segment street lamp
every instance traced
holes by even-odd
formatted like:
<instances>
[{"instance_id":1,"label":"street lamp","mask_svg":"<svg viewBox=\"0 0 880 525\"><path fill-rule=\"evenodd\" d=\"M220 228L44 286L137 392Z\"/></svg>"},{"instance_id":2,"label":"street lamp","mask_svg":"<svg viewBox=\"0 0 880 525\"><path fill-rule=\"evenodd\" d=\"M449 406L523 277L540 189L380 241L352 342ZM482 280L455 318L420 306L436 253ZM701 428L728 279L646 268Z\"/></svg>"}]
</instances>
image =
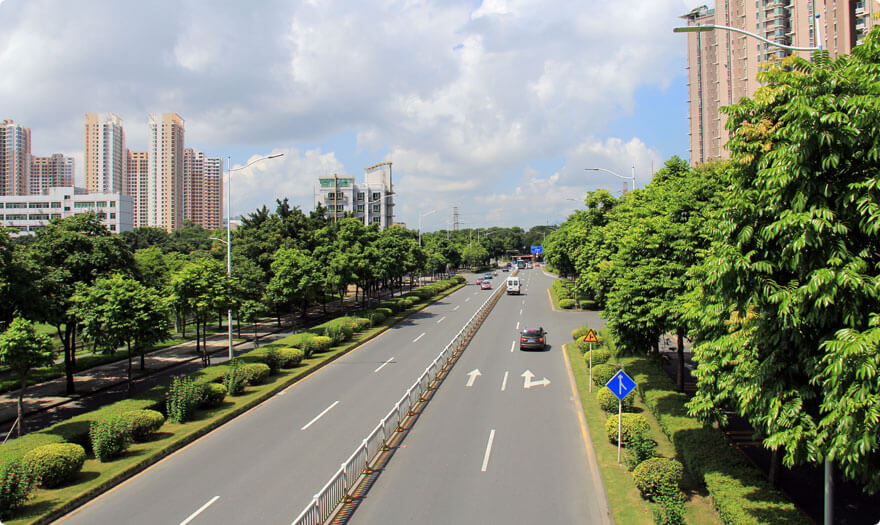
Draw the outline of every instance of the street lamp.
<instances>
[{"instance_id":1,"label":"street lamp","mask_svg":"<svg viewBox=\"0 0 880 525\"><path fill-rule=\"evenodd\" d=\"M782 44L772 41L757 34L733 27L712 24L692 26L678 27L673 28L673 32L677 33L688 32L705 32L712 31L716 29L724 30L738 33L753 37L765 43L784 49L795 51L817 51L822 49L822 45L821 32L819 24L820 13L814 14L814 33L816 37L817 46L813 47L799 47Z\"/></svg>"},{"instance_id":2,"label":"street lamp","mask_svg":"<svg viewBox=\"0 0 880 525\"><path fill-rule=\"evenodd\" d=\"M623 176L616 173L610 170L602 168L585 168L584 171L600 171L608 173L613 175L621 179L626 180L632 180L632 188L634 191L636 187L635 178L635 169L633 164L632 169L632 173L630 177Z\"/></svg>"},{"instance_id":3,"label":"street lamp","mask_svg":"<svg viewBox=\"0 0 880 525\"><path fill-rule=\"evenodd\" d=\"M262 157L254 160L242 167L231 169L231 164L230 157L227 157L227 212L226 216L227 228L227 234L225 243L227 251L226 255L227 259L227 277L231 280L231 172L242 170L264 160L282 157L285 153L280 153ZM228 327L228 349L229 359L232 360L234 356L233 351L232 326L232 309L230 304L227 317ZM211 238L218 240L223 241L219 239Z\"/></svg>"},{"instance_id":4,"label":"street lamp","mask_svg":"<svg viewBox=\"0 0 880 525\"><path fill-rule=\"evenodd\" d=\"M419 245L421 248L421 219L436 212L437 210L435 209L423 214L419 214L418 219L418 233Z\"/></svg>"}]
</instances>

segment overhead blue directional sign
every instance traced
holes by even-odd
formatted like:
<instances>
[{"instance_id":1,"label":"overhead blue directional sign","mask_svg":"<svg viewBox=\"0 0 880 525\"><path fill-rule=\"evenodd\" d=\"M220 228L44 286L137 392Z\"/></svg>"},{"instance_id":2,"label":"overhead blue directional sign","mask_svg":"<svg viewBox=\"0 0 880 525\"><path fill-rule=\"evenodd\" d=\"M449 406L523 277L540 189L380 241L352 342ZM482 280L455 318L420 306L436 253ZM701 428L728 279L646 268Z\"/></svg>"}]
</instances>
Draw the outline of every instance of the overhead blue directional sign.
<instances>
[{"instance_id":1,"label":"overhead blue directional sign","mask_svg":"<svg viewBox=\"0 0 880 525\"><path fill-rule=\"evenodd\" d=\"M543 246L531 246L531 253L534 254L543 254Z\"/></svg>"},{"instance_id":2,"label":"overhead blue directional sign","mask_svg":"<svg viewBox=\"0 0 880 525\"><path fill-rule=\"evenodd\" d=\"M605 384L621 401L637 386L633 379L628 376L623 370L620 370Z\"/></svg>"}]
</instances>

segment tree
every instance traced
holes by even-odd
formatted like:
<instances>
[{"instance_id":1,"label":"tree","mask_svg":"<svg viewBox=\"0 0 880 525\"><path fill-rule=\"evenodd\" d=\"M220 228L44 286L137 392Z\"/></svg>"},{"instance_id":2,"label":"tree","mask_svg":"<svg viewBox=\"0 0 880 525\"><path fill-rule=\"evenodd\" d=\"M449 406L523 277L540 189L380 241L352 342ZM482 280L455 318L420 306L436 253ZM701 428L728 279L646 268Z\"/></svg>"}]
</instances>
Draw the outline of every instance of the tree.
<instances>
[{"instance_id":1,"label":"tree","mask_svg":"<svg viewBox=\"0 0 880 525\"><path fill-rule=\"evenodd\" d=\"M18 377L21 385L17 402L17 435L21 437L23 430L23 399L27 383L27 376L32 368L52 364L52 346L50 338L46 335L37 333L32 322L21 317L16 317L5 331L0 334L0 363L10 368Z\"/></svg>"},{"instance_id":2,"label":"tree","mask_svg":"<svg viewBox=\"0 0 880 525\"><path fill-rule=\"evenodd\" d=\"M167 302L153 289L145 286L133 279L119 274L115 274L108 278L99 278L90 286L81 285L77 293L72 299L73 314L78 318L87 338L102 340L113 348L123 346L127 347L128 365L128 389L131 390L132 376L132 347L139 351L141 371L145 368L144 355L147 348L167 338L169 326Z\"/></svg>"},{"instance_id":3,"label":"tree","mask_svg":"<svg viewBox=\"0 0 880 525\"><path fill-rule=\"evenodd\" d=\"M132 254L123 240L109 231L92 212L54 221L36 234L36 238L29 251L36 267L40 269L40 277L34 284L39 292L34 296L40 300L39 319L55 326L64 349L64 356L67 394L74 393L75 346L74 341L78 319L70 312L70 298L74 295L77 283L90 284L97 278L116 272L133 272L134 264Z\"/></svg>"},{"instance_id":4,"label":"tree","mask_svg":"<svg viewBox=\"0 0 880 525\"><path fill-rule=\"evenodd\" d=\"M172 301L183 315L192 314L196 324L196 341L197 351L201 354L204 367L210 365L210 355L207 350L207 323L214 315L228 308L230 297L230 284L227 277L225 267L218 261L207 258L200 258L185 265L173 275L171 281Z\"/></svg>"},{"instance_id":5,"label":"tree","mask_svg":"<svg viewBox=\"0 0 880 525\"><path fill-rule=\"evenodd\" d=\"M481 265L487 262L489 258L489 252L481 244L475 243L466 246L462 252L462 256L466 264L473 268Z\"/></svg>"},{"instance_id":6,"label":"tree","mask_svg":"<svg viewBox=\"0 0 880 525\"><path fill-rule=\"evenodd\" d=\"M868 492L880 489L880 313L880 245L880 191L880 126L880 30L876 29L850 55L831 61L825 51L814 54L814 63L795 57L759 76L765 87L728 109L733 137L728 145L732 155L727 206L712 228L717 238L702 269L701 301L694 306L701 342L696 348L698 393L689 405L692 412L708 420L725 420L724 408L736 410L762 434L765 447L784 452L784 463L836 461L846 477L860 481Z\"/></svg>"},{"instance_id":7,"label":"tree","mask_svg":"<svg viewBox=\"0 0 880 525\"><path fill-rule=\"evenodd\" d=\"M308 307L320 293L322 284L321 269L316 260L309 254L302 250L294 248L281 248L276 251L271 268L272 272L272 277L266 289L266 298L277 310L288 309L297 304L300 308L304 317Z\"/></svg>"}]
</instances>

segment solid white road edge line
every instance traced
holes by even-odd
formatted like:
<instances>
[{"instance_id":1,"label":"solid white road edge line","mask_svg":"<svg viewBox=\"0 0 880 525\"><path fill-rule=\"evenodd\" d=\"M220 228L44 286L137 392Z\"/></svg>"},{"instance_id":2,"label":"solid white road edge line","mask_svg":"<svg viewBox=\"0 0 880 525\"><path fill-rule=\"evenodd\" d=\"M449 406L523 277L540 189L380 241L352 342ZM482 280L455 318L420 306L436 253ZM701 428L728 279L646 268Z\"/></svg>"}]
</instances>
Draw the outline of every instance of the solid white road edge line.
<instances>
[{"instance_id":1,"label":"solid white road edge line","mask_svg":"<svg viewBox=\"0 0 880 525\"><path fill-rule=\"evenodd\" d=\"M493 442L494 441L495 429L491 429L482 465L481 471L486 473L489 459Z\"/></svg>"},{"instance_id":2,"label":"solid white road edge line","mask_svg":"<svg viewBox=\"0 0 880 525\"><path fill-rule=\"evenodd\" d=\"M186 525L189 523L217 500L219 499L219 496L214 496L214 497L197 510L186 519L179 524L181 525Z\"/></svg>"},{"instance_id":3,"label":"solid white road edge line","mask_svg":"<svg viewBox=\"0 0 880 525\"><path fill-rule=\"evenodd\" d=\"M388 364L393 361L394 357L391 357L376 369L375 368L374 373L376 373L386 366Z\"/></svg>"},{"instance_id":4,"label":"solid white road edge line","mask_svg":"<svg viewBox=\"0 0 880 525\"><path fill-rule=\"evenodd\" d=\"M421 339L425 334L425 331L418 336L418 337L413 340L413 344L414 343Z\"/></svg>"},{"instance_id":5,"label":"solid white road edge line","mask_svg":"<svg viewBox=\"0 0 880 525\"><path fill-rule=\"evenodd\" d=\"M506 390L506 389L508 378L509 371L505 371L502 384L501 389L502 392Z\"/></svg>"},{"instance_id":6,"label":"solid white road edge line","mask_svg":"<svg viewBox=\"0 0 880 525\"><path fill-rule=\"evenodd\" d=\"M307 424L300 429L304 431L314 423L318 420L333 408L340 402L337 400L328 407Z\"/></svg>"}]
</instances>

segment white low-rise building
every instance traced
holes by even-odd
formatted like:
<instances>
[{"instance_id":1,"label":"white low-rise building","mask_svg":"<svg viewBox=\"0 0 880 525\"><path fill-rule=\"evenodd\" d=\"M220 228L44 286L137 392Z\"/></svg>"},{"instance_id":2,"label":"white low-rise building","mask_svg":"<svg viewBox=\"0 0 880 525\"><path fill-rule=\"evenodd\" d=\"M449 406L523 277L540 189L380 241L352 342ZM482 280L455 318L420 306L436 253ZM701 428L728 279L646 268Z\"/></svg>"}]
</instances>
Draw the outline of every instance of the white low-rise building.
<instances>
[{"instance_id":1,"label":"white low-rise building","mask_svg":"<svg viewBox=\"0 0 880 525\"><path fill-rule=\"evenodd\" d=\"M69 217L81 213L94 212L112 233L133 230L132 198L120 193L90 193L83 188L70 187L53 187L43 191L42 195L0 196L0 225L17 229L20 234L32 234L47 226L52 219Z\"/></svg>"},{"instance_id":2,"label":"white low-rise building","mask_svg":"<svg viewBox=\"0 0 880 525\"><path fill-rule=\"evenodd\" d=\"M394 224L394 203L390 161L365 168L365 183L361 185L356 184L353 176L341 176L321 177L315 189L315 207L322 206L328 218L337 219L350 214L363 221L365 225L378 224L380 229L384 229Z\"/></svg>"}]
</instances>

